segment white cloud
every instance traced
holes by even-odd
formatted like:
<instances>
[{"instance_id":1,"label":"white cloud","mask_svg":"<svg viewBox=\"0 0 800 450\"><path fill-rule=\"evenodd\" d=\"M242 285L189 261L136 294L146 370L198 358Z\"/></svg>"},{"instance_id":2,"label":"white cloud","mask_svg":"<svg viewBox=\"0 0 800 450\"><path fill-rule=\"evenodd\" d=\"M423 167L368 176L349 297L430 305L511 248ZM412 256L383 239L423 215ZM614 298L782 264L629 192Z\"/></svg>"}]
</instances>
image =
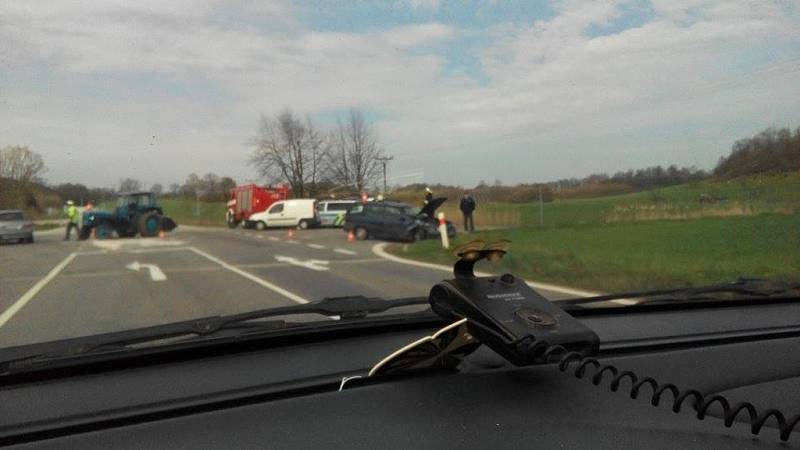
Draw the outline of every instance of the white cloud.
<instances>
[{"instance_id":1,"label":"white cloud","mask_svg":"<svg viewBox=\"0 0 800 450\"><path fill-rule=\"evenodd\" d=\"M102 176L101 183L112 183L124 176L154 177L150 181L171 182L192 171L223 171L242 180L254 176L244 165L258 113L272 113L287 107L310 114L358 105L383 114L378 126L388 150L399 155L394 164L397 170L427 167L426 174L441 173L441 181L471 183L481 179L533 180L576 175L607 166L609 170L652 163L712 163L724 149L717 145L786 119L798 121L800 50L800 16L795 8L765 2L755 9L749 1L653 1L654 19L636 28L593 38L587 31L591 25L608 25L621 14L626 2L558 2L554 18L525 25L500 24L485 32L491 42L476 55L488 80L480 82L465 75L443 77L445 58L435 51L439 44L458 41L463 31L442 23L424 23L364 33L307 30L292 4L273 1L257 7L208 0L204 2L99 2L70 3L8 2L0 6L0 74L13 75L0 82L0 135L10 143L30 144L52 161L50 175L57 180ZM124 163L138 173L97 173L85 162L94 158L110 165ZM483 154L488 150L514 159L513 170L488 165ZM647 135L660 128L677 130L657 144ZM155 133L162 153L141 146ZM708 124L700 139L691 139L698 123Z\"/></svg>"}]
</instances>

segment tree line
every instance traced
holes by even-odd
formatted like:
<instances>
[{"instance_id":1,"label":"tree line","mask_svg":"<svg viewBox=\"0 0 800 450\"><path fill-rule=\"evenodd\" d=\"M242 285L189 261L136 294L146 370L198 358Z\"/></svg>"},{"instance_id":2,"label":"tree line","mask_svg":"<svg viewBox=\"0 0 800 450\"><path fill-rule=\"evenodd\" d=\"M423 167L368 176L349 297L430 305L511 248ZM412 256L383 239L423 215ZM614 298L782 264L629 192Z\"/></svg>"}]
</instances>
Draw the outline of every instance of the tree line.
<instances>
[{"instance_id":1,"label":"tree line","mask_svg":"<svg viewBox=\"0 0 800 450\"><path fill-rule=\"evenodd\" d=\"M729 155L720 158L713 172L715 176L730 178L762 173L782 173L800 170L800 126L793 131L787 128L769 128L752 137L739 140L734 144Z\"/></svg>"},{"instance_id":2,"label":"tree line","mask_svg":"<svg viewBox=\"0 0 800 450\"><path fill-rule=\"evenodd\" d=\"M287 109L273 117L261 116L254 144L255 148L249 161L269 183L288 183L296 197L313 197L337 188L350 193L358 193L374 186L380 174L380 158L384 154L373 126L365 118L364 114L356 109L351 109L346 117L338 120L333 130L322 131L307 117L303 119Z\"/></svg>"}]
</instances>

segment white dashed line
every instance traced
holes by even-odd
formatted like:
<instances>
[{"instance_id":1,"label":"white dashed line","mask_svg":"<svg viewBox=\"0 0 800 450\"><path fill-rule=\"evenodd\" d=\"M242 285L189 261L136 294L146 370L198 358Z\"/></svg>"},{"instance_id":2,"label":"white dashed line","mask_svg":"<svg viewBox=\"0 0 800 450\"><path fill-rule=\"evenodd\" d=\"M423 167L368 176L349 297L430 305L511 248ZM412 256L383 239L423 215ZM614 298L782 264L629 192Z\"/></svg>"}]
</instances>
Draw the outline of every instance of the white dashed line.
<instances>
[{"instance_id":1,"label":"white dashed line","mask_svg":"<svg viewBox=\"0 0 800 450\"><path fill-rule=\"evenodd\" d=\"M327 248L323 245L317 244L307 244L308 247L316 249L323 249Z\"/></svg>"},{"instance_id":2,"label":"white dashed line","mask_svg":"<svg viewBox=\"0 0 800 450\"><path fill-rule=\"evenodd\" d=\"M271 241L276 241L280 240L278 238L273 236L269 236L267 239Z\"/></svg>"},{"instance_id":3,"label":"white dashed line","mask_svg":"<svg viewBox=\"0 0 800 450\"><path fill-rule=\"evenodd\" d=\"M294 240L288 240L284 242L287 242L285 243L292 244L299 244L299 242Z\"/></svg>"},{"instance_id":4,"label":"white dashed line","mask_svg":"<svg viewBox=\"0 0 800 450\"><path fill-rule=\"evenodd\" d=\"M256 236L258 239L262 239L265 237L263 236L260 235Z\"/></svg>"},{"instance_id":5,"label":"white dashed line","mask_svg":"<svg viewBox=\"0 0 800 450\"><path fill-rule=\"evenodd\" d=\"M337 248L332 251L342 254L351 255L356 255L357 253L353 251L339 248Z\"/></svg>"}]
</instances>

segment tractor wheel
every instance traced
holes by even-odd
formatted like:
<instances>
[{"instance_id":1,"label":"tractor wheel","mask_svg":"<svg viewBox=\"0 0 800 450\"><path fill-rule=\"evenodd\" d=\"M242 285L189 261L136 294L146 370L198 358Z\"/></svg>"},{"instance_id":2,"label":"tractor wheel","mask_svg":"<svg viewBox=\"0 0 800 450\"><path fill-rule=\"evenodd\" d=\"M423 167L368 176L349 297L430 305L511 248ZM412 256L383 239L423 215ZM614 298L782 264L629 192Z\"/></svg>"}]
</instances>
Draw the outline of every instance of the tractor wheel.
<instances>
[{"instance_id":1,"label":"tractor wheel","mask_svg":"<svg viewBox=\"0 0 800 450\"><path fill-rule=\"evenodd\" d=\"M151 211L141 215L138 220L138 230L141 237L153 237L158 235L162 228L161 217L156 211Z\"/></svg>"}]
</instances>

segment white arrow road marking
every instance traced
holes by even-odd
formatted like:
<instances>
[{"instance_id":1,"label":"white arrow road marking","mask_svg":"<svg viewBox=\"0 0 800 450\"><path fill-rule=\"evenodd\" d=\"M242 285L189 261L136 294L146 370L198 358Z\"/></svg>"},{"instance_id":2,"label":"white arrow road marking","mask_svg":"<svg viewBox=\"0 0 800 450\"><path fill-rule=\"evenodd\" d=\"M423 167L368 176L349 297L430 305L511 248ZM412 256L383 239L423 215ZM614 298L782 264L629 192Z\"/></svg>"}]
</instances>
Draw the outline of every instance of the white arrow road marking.
<instances>
[{"instance_id":1,"label":"white arrow road marking","mask_svg":"<svg viewBox=\"0 0 800 450\"><path fill-rule=\"evenodd\" d=\"M305 261L301 261L295 258L281 255L276 255L275 258L277 261L291 264L317 271L326 271L330 269L328 267L329 261L324 260L312 259Z\"/></svg>"},{"instance_id":2,"label":"white arrow road marking","mask_svg":"<svg viewBox=\"0 0 800 450\"><path fill-rule=\"evenodd\" d=\"M126 268L138 272L142 268L148 269L150 277L152 281L164 281L168 278L166 276L157 265L153 264L141 264L137 261L133 262L133 263L126 265Z\"/></svg>"},{"instance_id":3,"label":"white arrow road marking","mask_svg":"<svg viewBox=\"0 0 800 450\"><path fill-rule=\"evenodd\" d=\"M356 252L349 250L338 248L337 248L333 251L341 254L352 255L356 255Z\"/></svg>"}]
</instances>

